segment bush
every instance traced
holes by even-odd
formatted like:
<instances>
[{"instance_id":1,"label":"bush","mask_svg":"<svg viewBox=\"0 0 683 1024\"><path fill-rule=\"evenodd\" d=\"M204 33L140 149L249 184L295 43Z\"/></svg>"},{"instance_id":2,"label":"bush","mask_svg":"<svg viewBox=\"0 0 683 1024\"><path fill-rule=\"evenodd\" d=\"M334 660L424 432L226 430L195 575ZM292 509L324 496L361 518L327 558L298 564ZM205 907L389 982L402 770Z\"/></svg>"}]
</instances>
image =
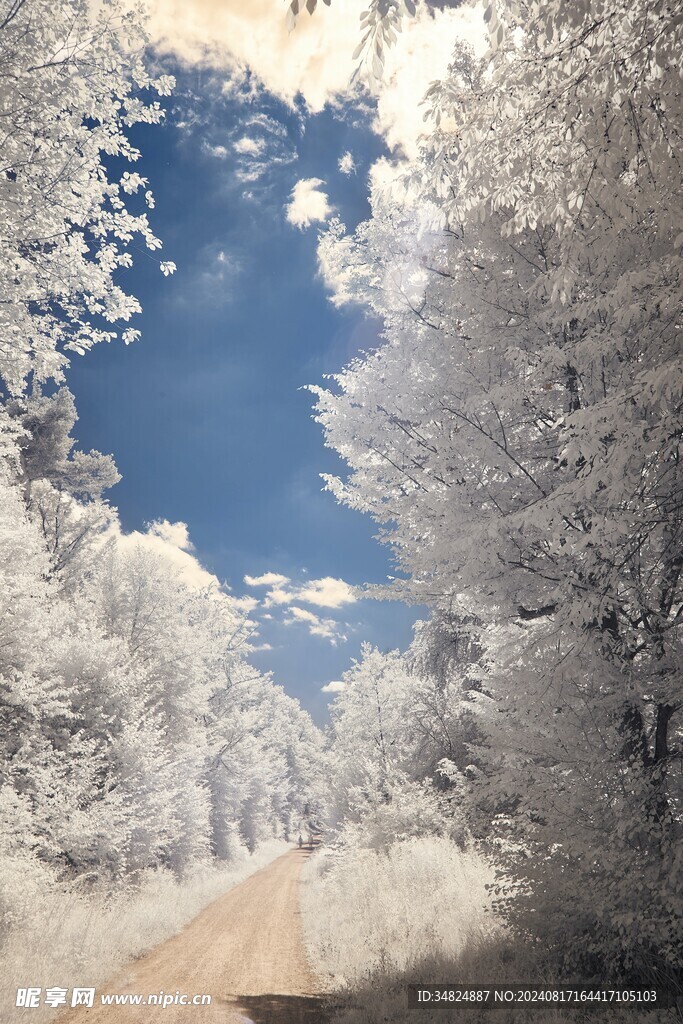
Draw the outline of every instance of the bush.
<instances>
[{"instance_id":1,"label":"bush","mask_svg":"<svg viewBox=\"0 0 683 1024\"><path fill-rule=\"evenodd\" d=\"M502 927L493 914L487 886L493 882L493 868L475 851L464 851L448 838L433 837L408 839L394 844L385 852L347 847L337 851L326 851L308 861L302 876L302 904L309 954L316 969L336 988L346 985L356 986L373 971L403 971L419 958L429 956L454 957L500 931Z\"/></svg>"}]
</instances>

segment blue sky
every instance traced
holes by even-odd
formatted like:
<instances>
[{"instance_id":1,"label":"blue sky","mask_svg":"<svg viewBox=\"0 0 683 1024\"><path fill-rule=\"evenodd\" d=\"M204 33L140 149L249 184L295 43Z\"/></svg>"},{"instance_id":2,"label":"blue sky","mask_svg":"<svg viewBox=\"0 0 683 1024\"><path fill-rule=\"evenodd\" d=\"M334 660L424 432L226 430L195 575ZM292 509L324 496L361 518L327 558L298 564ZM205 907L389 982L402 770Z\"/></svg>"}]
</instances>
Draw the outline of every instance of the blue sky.
<instances>
[{"instance_id":1,"label":"blue sky","mask_svg":"<svg viewBox=\"0 0 683 1024\"><path fill-rule=\"evenodd\" d=\"M376 528L368 518L338 506L322 488L319 473L343 470L336 456L324 448L321 430L311 419L312 398L302 388L341 368L359 349L376 345L378 325L365 320L360 310L337 310L331 305L316 271L317 224L300 231L286 221L285 208L297 180L319 178L335 209L349 228L367 216L367 173L372 162L387 151L362 112L327 108L313 115L248 84L225 95L220 74L175 68L178 82L165 127L142 127L133 135L144 156L137 170L149 179L157 200L151 223L164 242L163 257L179 267L170 279L160 275L158 261L141 252L121 283L140 298L144 312L135 322L143 337L132 346L100 346L73 364L68 378L81 417L76 431L82 446L112 453L124 478L110 494L126 530L138 530L155 519L186 523L199 560L236 594L259 598L260 642L272 648L255 653L253 660L322 721L329 698L320 687L339 678L366 639L386 650L410 642L412 622L424 611L366 599L334 605L341 592L306 601L306 580L337 578L354 585L383 581L392 570L387 551L373 537ZM265 597L273 586L247 586L242 580L268 573L288 578L279 602ZM343 175L337 163L347 150L353 154L357 172Z\"/></svg>"}]
</instances>

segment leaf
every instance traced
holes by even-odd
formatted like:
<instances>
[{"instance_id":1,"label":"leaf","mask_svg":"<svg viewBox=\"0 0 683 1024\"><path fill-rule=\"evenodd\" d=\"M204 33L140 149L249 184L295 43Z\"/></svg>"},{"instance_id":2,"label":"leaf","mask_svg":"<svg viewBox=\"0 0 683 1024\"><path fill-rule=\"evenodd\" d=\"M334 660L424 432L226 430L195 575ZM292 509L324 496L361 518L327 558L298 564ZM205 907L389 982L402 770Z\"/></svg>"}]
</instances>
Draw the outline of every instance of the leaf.
<instances>
[{"instance_id":1,"label":"leaf","mask_svg":"<svg viewBox=\"0 0 683 1024\"><path fill-rule=\"evenodd\" d=\"M361 41L354 50L352 56L352 60L355 60L359 58L365 49L366 43L369 37L370 33L368 31Z\"/></svg>"},{"instance_id":2,"label":"leaf","mask_svg":"<svg viewBox=\"0 0 683 1024\"><path fill-rule=\"evenodd\" d=\"M354 70L348 83L352 86L356 84L360 77L361 66L359 63Z\"/></svg>"}]
</instances>

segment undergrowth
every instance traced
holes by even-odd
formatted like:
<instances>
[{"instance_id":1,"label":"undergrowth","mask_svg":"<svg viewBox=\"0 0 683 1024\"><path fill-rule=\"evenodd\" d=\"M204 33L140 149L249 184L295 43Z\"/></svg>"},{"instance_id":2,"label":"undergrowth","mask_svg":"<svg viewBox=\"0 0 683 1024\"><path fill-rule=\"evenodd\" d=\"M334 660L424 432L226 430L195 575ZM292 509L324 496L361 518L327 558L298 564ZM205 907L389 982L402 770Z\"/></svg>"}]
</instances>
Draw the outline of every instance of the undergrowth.
<instances>
[{"instance_id":1,"label":"undergrowth","mask_svg":"<svg viewBox=\"0 0 683 1024\"><path fill-rule=\"evenodd\" d=\"M286 851L288 844L274 840L264 844L250 855L243 849L234 861L223 867L199 865L180 880L168 870L150 870L144 873L139 885L111 893L102 888L80 893L74 885L51 883L48 875L14 871L9 863L2 863L6 926L10 918L11 924L0 938L2 973L0 980L0 1022L8 1024L24 1019L27 1011L15 1006L17 987L35 986L44 989L51 987L98 986L129 960L139 956L178 931L208 904ZM37 1024L54 1019L55 1010L43 1006L30 1010L31 1020Z\"/></svg>"},{"instance_id":2,"label":"undergrowth","mask_svg":"<svg viewBox=\"0 0 683 1024\"><path fill-rule=\"evenodd\" d=\"M424 838L395 843L384 851L351 848L322 851L310 860L303 872L302 905L309 955L323 985L330 994L332 1024L442 1024L445 1020L473 1024L661 1024L681 1024L679 1011L618 1008L498 1008L494 1011L474 1006L408 1008L408 985L445 983L474 985L527 984L543 987L564 983L543 951L513 935L493 913L486 885L493 880L493 866L474 851L464 852L446 838Z\"/></svg>"}]
</instances>

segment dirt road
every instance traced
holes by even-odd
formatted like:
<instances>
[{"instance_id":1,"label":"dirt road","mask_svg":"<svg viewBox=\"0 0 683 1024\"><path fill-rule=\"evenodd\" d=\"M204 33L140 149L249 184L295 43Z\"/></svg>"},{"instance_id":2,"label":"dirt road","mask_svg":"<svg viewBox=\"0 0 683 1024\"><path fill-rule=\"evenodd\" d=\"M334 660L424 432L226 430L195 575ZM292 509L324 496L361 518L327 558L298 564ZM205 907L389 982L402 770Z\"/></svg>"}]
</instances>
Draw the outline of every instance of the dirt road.
<instances>
[{"instance_id":1,"label":"dirt road","mask_svg":"<svg viewBox=\"0 0 683 1024\"><path fill-rule=\"evenodd\" d=\"M98 988L93 1008L78 1007L59 1017L59 1024L246 1024L324 1024L325 1016L319 995L319 987L305 956L298 896L298 877L308 851L295 850L285 854L212 903L176 935L132 963L119 976ZM151 1006L147 996L163 993L169 997L179 993L191 996L206 994L212 997L211 1006ZM101 994L140 994L148 1005L102 1006Z\"/></svg>"}]
</instances>

